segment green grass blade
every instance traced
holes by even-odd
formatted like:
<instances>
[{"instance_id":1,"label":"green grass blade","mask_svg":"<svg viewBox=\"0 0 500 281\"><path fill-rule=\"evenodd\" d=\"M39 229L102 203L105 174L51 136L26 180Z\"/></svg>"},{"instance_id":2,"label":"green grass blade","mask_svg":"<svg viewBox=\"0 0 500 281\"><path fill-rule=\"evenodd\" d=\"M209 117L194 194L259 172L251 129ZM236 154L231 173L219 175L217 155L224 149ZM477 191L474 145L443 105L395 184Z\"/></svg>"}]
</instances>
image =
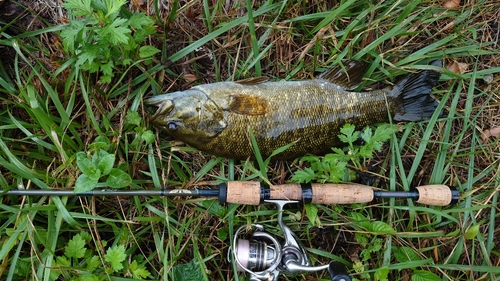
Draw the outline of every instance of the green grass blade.
<instances>
[{"instance_id":1,"label":"green grass blade","mask_svg":"<svg viewBox=\"0 0 500 281\"><path fill-rule=\"evenodd\" d=\"M310 33L313 34L319 31L319 30L332 23L333 19L334 20L348 8L353 5L356 1L357 0L348 0L343 3L338 7L329 12L323 14L325 15L325 16L322 21L311 30Z\"/></svg>"},{"instance_id":2,"label":"green grass blade","mask_svg":"<svg viewBox=\"0 0 500 281\"><path fill-rule=\"evenodd\" d=\"M175 62L181 58L187 55L192 52L198 48L231 29L236 27L248 21L248 15L244 16L224 25L218 29L198 40L176 53L169 57L170 61ZM253 14L254 17L256 17L264 14L279 7L279 3L271 4L267 4L267 1L266 4L262 6L256 11Z\"/></svg>"}]
</instances>

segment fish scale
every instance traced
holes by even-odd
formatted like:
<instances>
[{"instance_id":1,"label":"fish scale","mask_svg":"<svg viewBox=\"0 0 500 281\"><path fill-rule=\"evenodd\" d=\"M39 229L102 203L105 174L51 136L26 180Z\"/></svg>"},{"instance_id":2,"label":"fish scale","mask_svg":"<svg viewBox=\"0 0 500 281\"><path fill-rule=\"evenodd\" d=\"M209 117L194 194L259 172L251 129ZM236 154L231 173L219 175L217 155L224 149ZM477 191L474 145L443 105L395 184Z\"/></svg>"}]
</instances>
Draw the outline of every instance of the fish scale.
<instances>
[{"instance_id":1,"label":"fish scale","mask_svg":"<svg viewBox=\"0 0 500 281\"><path fill-rule=\"evenodd\" d=\"M341 127L348 123L360 128L376 123L388 122L391 118L396 121L419 121L428 119L436 109L438 103L429 96L440 74L432 70L409 74L393 87L367 92L353 92L345 89L358 83L362 76L358 73L361 68L354 64L345 73L338 69L334 69L314 80L269 82L263 81L221 82L196 86L186 91L165 94L150 98L145 104L159 108L151 119L153 124L165 130L167 134L200 150L219 156L237 159L244 159L254 156L249 138L249 130L253 132L263 158L270 156L274 150L291 143L295 143L290 148L274 156L273 159L289 160L309 154L322 155L331 151L331 147L337 147L342 145L337 136ZM347 77L358 77L351 81ZM332 82L329 77L335 77Z\"/></svg>"},{"instance_id":2,"label":"fish scale","mask_svg":"<svg viewBox=\"0 0 500 281\"><path fill-rule=\"evenodd\" d=\"M269 82L264 84L245 86L244 93L261 97L269 101L269 111L262 115L251 115L237 114L230 111L226 111L227 120L231 120L226 128L213 140L205 143L198 143L190 144L203 151L217 151L219 156L239 159L248 157L252 149L248 140L248 130L252 129L261 153L266 156L270 155L276 148L295 142L293 146L275 158L280 159L292 159L304 155L304 151L313 154L320 155L331 151L331 147L340 145L337 135L341 127L346 123L355 124L360 127L379 122L387 122L389 118L388 111L385 105L386 95L390 90L367 93L349 92L342 90L328 82L321 82L326 86L320 87L315 79L307 82ZM217 93L218 83L199 88L208 93ZM242 86L235 83L229 85L225 83L224 87L231 92L238 92ZM222 96L216 95L208 95L216 104L219 99L227 98L227 94ZM339 92L335 95L331 95L335 91ZM282 106L285 101L287 106Z\"/></svg>"}]
</instances>

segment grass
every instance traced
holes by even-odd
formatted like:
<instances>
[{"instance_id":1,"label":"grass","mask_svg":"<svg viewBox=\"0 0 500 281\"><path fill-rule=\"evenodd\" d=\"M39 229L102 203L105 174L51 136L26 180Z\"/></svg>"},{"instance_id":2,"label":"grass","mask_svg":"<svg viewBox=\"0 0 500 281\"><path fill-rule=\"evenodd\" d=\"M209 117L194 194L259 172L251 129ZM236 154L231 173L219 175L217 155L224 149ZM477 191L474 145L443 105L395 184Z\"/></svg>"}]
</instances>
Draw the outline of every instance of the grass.
<instances>
[{"instance_id":1,"label":"grass","mask_svg":"<svg viewBox=\"0 0 500 281\"><path fill-rule=\"evenodd\" d=\"M406 72L429 68L428 62L438 59L447 65L460 62L468 67L464 74L445 69L434 95L448 114L442 119L436 115L427 122L404 124L401 129L375 157L362 161L362 167L350 167L370 174L375 186L385 190L408 190L418 185L438 183L456 187L462 194L458 205L442 207L421 206L409 200L385 200L365 204L314 206L287 209L284 216L286 222L308 248L316 265L336 260L347 265L352 276L359 280L497 280L500 276L498 193L498 138L483 138L483 130L499 127L498 108L499 95L498 14L500 6L496 1L463 1L457 9L444 9L438 1L385 1L378 3L348 0L331 3L327 1L239 1L175 1L169 6L159 1L131 2L126 10L133 13L144 12L155 21L156 32L140 44L154 46L162 52L146 58L131 50L126 53L133 61L127 65L116 65L110 83L102 83L99 72L90 72L77 67L77 57L63 48L61 36L65 20L51 7L22 7L26 13L10 15L0 2L0 189L52 189L73 188L82 172L77 164L77 152L94 153L96 138L107 139L106 153L115 155L114 168L124 171L132 178L131 189L172 187L205 188L229 180L258 180L278 184L289 182L295 172L307 166L300 161L274 162L257 157L258 161L237 161L214 157L168 139L154 130L159 137L150 142L147 137L150 128L145 117L134 120L133 116L148 116L142 100L152 94L186 89L195 84L238 79L264 75L274 79L308 79L343 59L360 59L369 63L365 81L360 87L365 89L382 88ZM2 196L0 201L0 277L7 280L134 280L246 280L226 258L236 228L260 222L272 232L277 232L276 213L270 205L253 206L221 205L216 201L196 198L120 198L110 197L78 198ZM317 279L328 280L327 272L302 274L289 280ZM200 47L205 47L205 53L195 52Z\"/></svg>"}]
</instances>

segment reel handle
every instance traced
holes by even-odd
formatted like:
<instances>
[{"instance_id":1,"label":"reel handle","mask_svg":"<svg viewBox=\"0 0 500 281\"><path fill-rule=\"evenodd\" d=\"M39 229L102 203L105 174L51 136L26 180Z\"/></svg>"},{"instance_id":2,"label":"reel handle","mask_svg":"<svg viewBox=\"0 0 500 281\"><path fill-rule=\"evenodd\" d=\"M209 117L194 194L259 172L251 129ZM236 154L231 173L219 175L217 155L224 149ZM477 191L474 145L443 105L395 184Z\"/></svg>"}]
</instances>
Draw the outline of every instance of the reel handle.
<instances>
[{"instance_id":1,"label":"reel handle","mask_svg":"<svg viewBox=\"0 0 500 281\"><path fill-rule=\"evenodd\" d=\"M333 261L328 265L328 271L330 275L331 279L331 281L351 281L352 279L347 275L345 266L339 262Z\"/></svg>"}]
</instances>

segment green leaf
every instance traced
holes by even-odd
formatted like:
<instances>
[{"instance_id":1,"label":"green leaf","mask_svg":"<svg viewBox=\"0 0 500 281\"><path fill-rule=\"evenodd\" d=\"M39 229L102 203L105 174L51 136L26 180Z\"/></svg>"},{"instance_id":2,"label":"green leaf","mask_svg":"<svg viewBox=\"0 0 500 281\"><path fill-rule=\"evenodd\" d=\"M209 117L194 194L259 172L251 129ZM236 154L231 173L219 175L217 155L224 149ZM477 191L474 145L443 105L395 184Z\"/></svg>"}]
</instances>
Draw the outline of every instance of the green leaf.
<instances>
[{"instance_id":1,"label":"green leaf","mask_svg":"<svg viewBox=\"0 0 500 281\"><path fill-rule=\"evenodd\" d=\"M335 157L331 154L327 154L329 155L325 155L324 160L327 164L327 168L328 178L327 177L328 182L337 183L341 182L342 179L347 167L347 162L341 160L337 157Z\"/></svg>"},{"instance_id":2,"label":"green leaf","mask_svg":"<svg viewBox=\"0 0 500 281\"><path fill-rule=\"evenodd\" d=\"M64 49L66 52L71 51L69 52L74 52L75 48L75 42L77 42L77 39L78 33L82 31L83 30L69 27L67 28L62 30L60 34L60 35L63 39L63 45Z\"/></svg>"},{"instance_id":3,"label":"green leaf","mask_svg":"<svg viewBox=\"0 0 500 281\"><path fill-rule=\"evenodd\" d=\"M435 274L431 272L422 270L415 270L411 278L412 281L441 281L441 278Z\"/></svg>"},{"instance_id":4,"label":"green leaf","mask_svg":"<svg viewBox=\"0 0 500 281\"><path fill-rule=\"evenodd\" d=\"M364 272L364 266L362 262L360 261L358 261L353 264L353 270L357 273L359 274Z\"/></svg>"},{"instance_id":5,"label":"green leaf","mask_svg":"<svg viewBox=\"0 0 500 281\"><path fill-rule=\"evenodd\" d=\"M102 75L100 78L100 83L104 84L108 84L111 83L111 80L113 76L107 75Z\"/></svg>"},{"instance_id":6,"label":"green leaf","mask_svg":"<svg viewBox=\"0 0 500 281\"><path fill-rule=\"evenodd\" d=\"M117 272L122 269L123 269L123 262L126 258L125 249L124 245L119 245L112 247L108 248L108 249L105 255L104 254L105 261L109 262L114 271Z\"/></svg>"},{"instance_id":7,"label":"green leaf","mask_svg":"<svg viewBox=\"0 0 500 281\"><path fill-rule=\"evenodd\" d=\"M207 212L220 218L222 218L226 216L228 211L226 206L220 205L222 204L215 200L203 200L198 203L198 204L203 207L207 210Z\"/></svg>"},{"instance_id":8,"label":"green leaf","mask_svg":"<svg viewBox=\"0 0 500 281\"><path fill-rule=\"evenodd\" d=\"M126 115L125 120L126 124L130 124L132 125L139 126L142 120L137 111L129 110Z\"/></svg>"},{"instance_id":9,"label":"green leaf","mask_svg":"<svg viewBox=\"0 0 500 281\"><path fill-rule=\"evenodd\" d=\"M313 169L309 167L307 167L303 170L297 170L292 177L292 181L299 183L308 183L314 180L315 178L315 173Z\"/></svg>"},{"instance_id":10,"label":"green leaf","mask_svg":"<svg viewBox=\"0 0 500 281\"><path fill-rule=\"evenodd\" d=\"M307 217L308 217L310 222L311 222L312 226L317 226L318 224L318 209L316 205L312 204L305 204L305 208Z\"/></svg>"},{"instance_id":11,"label":"green leaf","mask_svg":"<svg viewBox=\"0 0 500 281\"><path fill-rule=\"evenodd\" d=\"M108 17L113 14L119 11L122 6L128 1L126 0L113 0L111 1L105 1L106 6L107 10L107 15L106 13L105 17Z\"/></svg>"},{"instance_id":12,"label":"green leaf","mask_svg":"<svg viewBox=\"0 0 500 281\"><path fill-rule=\"evenodd\" d=\"M82 65L81 66L82 69L85 70L89 71L90 73L94 73L98 71L101 64L102 63L98 62L95 61L91 63L86 63Z\"/></svg>"},{"instance_id":13,"label":"green leaf","mask_svg":"<svg viewBox=\"0 0 500 281\"><path fill-rule=\"evenodd\" d=\"M160 51L160 50L152 46L142 46L139 50L139 57L142 58L147 58L151 57L157 53L161 52Z\"/></svg>"},{"instance_id":14,"label":"green leaf","mask_svg":"<svg viewBox=\"0 0 500 281\"><path fill-rule=\"evenodd\" d=\"M86 263L87 265L86 267L87 271L92 272L98 268L101 264L101 262L99 258L100 257L95 255L90 258L86 259Z\"/></svg>"},{"instance_id":15,"label":"green leaf","mask_svg":"<svg viewBox=\"0 0 500 281\"><path fill-rule=\"evenodd\" d=\"M98 182L98 178L91 178L84 174L81 174L77 179L75 183L74 193L82 193L87 192L93 189L97 186ZM99 169L98 172L100 173Z\"/></svg>"},{"instance_id":16,"label":"green leaf","mask_svg":"<svg viewBox=\"0 0 500 281\"><path fill-rule=\"evenodd\" d=\"M472 239L476 237L479 231L479 226L481 225L477 225L469 227L469 229L464 233L464 237L469 240Z\"/></svg>"},{"instance_id":17,"label":"green leaf","mask_svg":"<svg viewBox=\"0 0 500 281\"><path fill-rule=\"evenodd\" d=\"M57 256L56 259L56 264L60 266L71 266L71 263L66 256Z\"/></svg>"},{"instance_id":18,"label":"green leaf","mask_svg":"<svg viewBox=\"0 0 500 281\"><path fill-rule=\"evenodd\" d=\"M369 229L372 233L373 232L381 234L392 234L397 232L388 224L384 222L380 221L375 221L369 224Z\"/></svg>"},{"instance_id":19,"label":"green leaf","mask_svg":"<svg viewBox=\"0 0 500 281\"><path fill-rule=\"evenodd\" d=\"M53 264L54 267L57 266L71 266L71 264L68 259L64 256L58 256L57 255L56 260ZM31 269L31 265L29 268L25 268L25 266L23 266L24 263L19 264L19 261L16 267L16 274L20 274L28 276L30 271L27 269ZM59 276L62 274L61 270L55 269L57 268L53 268L50 272L49 277L50 275L49 280L58 280ZM65 265L59 262L61 260L62 262L66 262L69 264Z\"/></svg>"},{"instance_id":20,"label":"green leaf","mask_svg":"<svg viewBox=\"0 0 500 281\"><path fill-rule=\"evenodd\" d=\"M339 162L340 160L344 160L344 161L348 159L347 157L348 157L343 150L339 148L334 147L332 148L331 148L334 153L328 155L333 155L329 157L331 157L338 158Z\"/></svg>"},{"instance_id":21,"label":"green leaf","mask_svg":"<svg viewBox=\"0 0 500 281\"><path fill-rule=\"evenodd\" d=\"M398 262L403 263L421 260L420 256L413 250L411 248L403 246L401 247L397 247L393 246L392 248L393 250L394 256Z\"/></svg>"},{"instance_id":22,"label":"green leaf","mask_svg":"<svg viewBox=\"0 0 500 281\"><path fill-rule=\"evenodd\" d=\"M98 166L99 170L100 170L102 175L108 175L111 171L114 165L115 161L115 155L111 154L108 153L101 149L102 156L100 158L99 156Z\"/></svg>"},{"instance_id":23,"label":"green leaf","mask_svg":"<svg viewBox=\"0 0 500 281\"><path fill-rule=\"evenodd\" d=\"M372 134L372 130L368 125L363 132L361 134L361 138L367 143L371 140Z\"/></svg>"},{"instance_id":24,"label":"green leaf","mask_svg":"<svg viewBox=\"0 0 500 281\"><path fill-rule=\"evenodd\" d=\"M87 14L91 14L92 12L92 10L91 5L92 1L82 0L66 0L65 3L62 4L63 7L69 10L81 10L85 12L85 14L79 14L76 16L81 16Z\"/></svg>"},{"instance_id":25,"label":"green leaf","mask_svg":"<svg viewBox=\"0 0 500 281\"><path fill-rule=\"evenodd\" d=\"M356 231L355 236L356 240L359 244L364 245L368 243L368 238L366 234L365 233L357 232Z\"/></svg>"},{"instance_id":26,"label":"green leaf","mask_svg":"<svg viewBox=\"0 0 500 281\"><path fill-rule=\"evenodd\" d=\"M88 52L83 52L78 55L78 59L77 60L76 65L92 65L92 64L94 60L97 56L94 56L92 53Z\"/></svg>"},{"instance_id":27,"label":"green leaf","mask_svg":"<svg viewBox=\"0 0 500 281\"><path fill-rule=\"evenodd\" d=\"M366 146L361 146L357 154L358 157L371 158L373 157L373 152L379 149L380 149L381 145L380 144L378 149L377 149L370 145L364 145Z\"/></svg>"},{"instance_id":28,"label":"green leaf","mask_svg":"<svg viewBox=\"0 0 500 281\"><path fill-rule=\"evenodd\" d=\"M103 76L107 76L112 77L114 76L113 70L114 66L114 64L112 60L111 60L106 63L100 65L100 68L103 74Z\"/></svg>"},{"instance_id":29,"label":"green leaf","mask_svg":"<svg viewBox=\"0 0 500 281\"><path fill-rule=\"evenodd\" d=\"M94 14L96 14L98 18L102 19L104 17L103 13L107 12L107 8L105 4L104 5L103 0L102 0L93 0L88 2L91 2L91 7L95 10ZM110 2L109 1L109 0L106 1ZM105 1L107 0L104 0Z\"/></svg>"},{"instance_id":30,"label":"green leaf","mask_svg":"<svg viewBox=\"0 0 500 281\"><path fill-rule=\"evenodd\" d=\"M129 39L128 35L132 32L131 31L130 29L124 26L121 24L125 23L126 19L120 18L116 18L113 23L102 28L100 32L101 36L111 43L116 46L120 44L127 44Z\"/></svg>"},{"instance_id":31,"label":"green leaf","mask_svg":"<svg viewBox=\"0 0 500 281\"><path fill-rule=\"evenodd\" d=\"M141 134L141 138L147 145L151 144L155 141L156 137L156 136L151 130L147 130Z\"/></svg>"},{"instance_id":32,"label":"green leaf","mask_svg":"<svg viewBox=\"0 0 500 281\"><path fill-rule=\"evenodd\" d=\"M375 281L384 281L388 280L388 275L389 271L388 267L383 267L379 268L375 271L374 278Z\"/></svg>"},{"instance_id":33,"label":"green leaf","mask_svg":"<svg viewBox=\"0 0 500 281\"><path fill-rule=\"evenodd\" d=\"M152 35L156 33L156 27L152 25L148 25L150 26L144 26L134 31L133 35L134 41L137 45L138 44L145 42L148 37L148 36Z\"/></svg>"},{"instance_id":34,"label":"green leaf","mask_svg":"<svg viewBox=\"0 0 500 281\"><path fill-rule=\"evenodd\" d=\"M374 238L376 239L373 239L371 245L367 248L371 253L380 251L382 248L382 239L378 238ZM370 258L369 256L368 258Z\"/></svg>"},{"instance_id":35,"label":"green leaf","mask_svg":"<svg viewBox=\"0 0 500 281\"><path fill-rule=\"evenodd\" d=\"M65 246L65 251L64 255L69 258L74 258L78 259L84 257L85 251L86 251L85 244L86 244L84 239L82 238L80 234L76 234L68 243L66 247Z\"/></svg>"},{"instance_id":36,"label":"green leaf","mask_svg":"<svg viewBox=\"0 0 500 281\"><path fill-rule=\"evenodd\" d=\"M150 272L146 270L146 269L144 265L139 265L135 259L130 265L129 267L129 271L132 273L132 277L136 279L142 279L140 280L147 278L150 274Z\"/></svg>"},{"instance_id":37,"label":"green leaf","mask_svg":"<svg viewBox=\"0 0 500 281\"><path fill-rule=\"evenodd\" d=\"M101 158L106 156L110 154L109 153L101 149L97 150L96 150L92 156L91 160L98 168L99 169L98 165Z\"/></svg>"},{"instance_id":38,"label":"green leaf","mask_svg":"<svg viewBox=\"0 0 500 281\"><path fill-rule=\"evenodd\" d=\"M342 142L350 144L354 143L358 138L358 135L355 130L355 126L351 124L346 124L339 130L341 131L341 135L339 135L339 138Z\"/></svg>"},{"instance_id":39,"label":"green leaf","mask_svg":"<svg viewBox=\"0 0 500 281\"><path fill-rule=\"evenodd\" d=\"M392 135L398 131L400 127L398 125L388 124L382 124L376 128L375 132L371 139L371 141L380 142L384 142L389 140L392 136Z\"/></svg>"},{"instance_id":40,"label":"green leaf","mask_svg":"<svg viewBox=\"0 0 500 281\"><path fill-rule=\"evenodd\" d=\"M228 229L227 227L223 227L217 230L217 237L223 241L227 239L228 235Z\"/></svg>"},{"instance_id":41,"label":"green leaf","mask_svg":"<svg viewBox=\"0 0 500 281\"><path fill-rule=\"evenodd\" d=\"M154 24L154 21L149 17L143 13L134 13L129 19L127 24L132 28L137 29L143 29L142 27Z\"/></svg>"},{"instance_id":42,"label":"green leaf","mask_svg":"<svg viewBox=\"0 0 500 281\"><path fill-rule=\"evenodd\" d=\"M99 136L89 145L89 149L94 150L92 151L97 151L101 149L107 151L108 151L110 146L110 142L108 138L103 136Z\"/></svg>"},{"instance_id":43,"label":"green leaf","mask_svg":"<svg viewBox=\"0 0 500 281\"><path fill-rule=\"evenodd\" d=\"M173 267L173 280L191 281L195 281L204 280L204 277L202 271L202 267L196 263L194 259L189 262L189 263L177 265Z\"/></svg>"},{"instance_id":44,"label":"green leaf","mask_svg":"<svg viewBox=\"0 0 500 281\"><path fill-rule=\"evenodd\" d=\"M87 232L82 231L79 233L80 235L86 242L90 242L92 240L92 236Z\"/></svg>"},{"instance_id":45,"label":"green leaf","mask_svg":"<svg viewBox=\"0 0 500 281\"><path fill-rule=\"evenodd\" d=\"M360 227L366 229L364 230L369 230L371 222L364 216L361 214L357 212L351 212L350 215L352 218L354 223Z\"/></svg>"},{"instance_id":46,"label":"green leaf","mask_svg":"<svg viewBox=\"0 0 500 281\"><path fill-rule=\"evenodd\" d=\"M86 153L82 152L78 152L76 155L77 165L82 173L88 177L92 179L99 179L100 175L100 170L99 172L98 168L95 163L93 163L91 159L89 159Z\"/></svg>"},{"instance_id":47,"label":"green leaf","mask_svg":"<svg viewBox=\"0 0 500 281\"><path fill-rule=\"evenodd\" d=\"M117 168L113 168L110 172L108 178L106 182L107 185L113 188L123 188L131 185L132 184L132 180L129 174Z\"/></svg>"},{"instance_id":48,"label":"green leaf","mask_svg":"<svg viewBox=\"0 0 500 281\"><path fill-rule=\"evenodd\" d=\"M87 44L81 46L81 54L78 58L78 62L77 64L85 66L90 69L92 68L94 63L94 59L102 58L102 54L103 48L107 48L106 44L99 43L97 44L91 44L93 45ZM80 58L84 55L90 57L86 60ZM100 66L100 61L99 64Z\"/></svg>"}]
</instances>

